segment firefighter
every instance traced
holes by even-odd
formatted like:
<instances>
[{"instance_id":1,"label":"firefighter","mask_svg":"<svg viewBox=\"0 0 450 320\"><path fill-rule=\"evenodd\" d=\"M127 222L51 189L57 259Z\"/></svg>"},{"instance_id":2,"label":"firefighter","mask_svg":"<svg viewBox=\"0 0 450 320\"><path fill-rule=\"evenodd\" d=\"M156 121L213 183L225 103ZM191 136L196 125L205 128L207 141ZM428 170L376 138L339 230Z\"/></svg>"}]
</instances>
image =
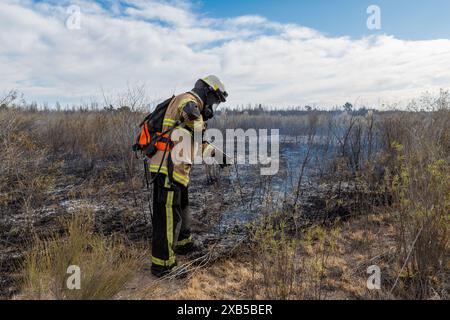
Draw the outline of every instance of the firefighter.
<instances>
[{"instance_id":1,"label":"firefighter","mask_svg":"<svg viewBox=\"0 0 450 320\"><path fill-rule=\"evenodd\" d=\"M213 147L206 143L197 144L193 137L198 131L203 132L206 127L206 121L214 117L214 110L217 105L225 101L228 95L222 82L216 76L212 75L197 81L194 88L189 92L174 97L167 109L164 116L163 131L173 130L171 136L173 147L171 153L160 150L151 158L149 168L154 180L153 211L152 262L151 273L158 277L162 277L171 272L176 265L175 253L184 255L198 249L194 244L190 228L190 219L188 194L189 178L194 156L199 148L205 154L214 155ZM173 155L178 143L187 143L192 152L185 152L181 155Z\"/></svg>"}]
</instances>

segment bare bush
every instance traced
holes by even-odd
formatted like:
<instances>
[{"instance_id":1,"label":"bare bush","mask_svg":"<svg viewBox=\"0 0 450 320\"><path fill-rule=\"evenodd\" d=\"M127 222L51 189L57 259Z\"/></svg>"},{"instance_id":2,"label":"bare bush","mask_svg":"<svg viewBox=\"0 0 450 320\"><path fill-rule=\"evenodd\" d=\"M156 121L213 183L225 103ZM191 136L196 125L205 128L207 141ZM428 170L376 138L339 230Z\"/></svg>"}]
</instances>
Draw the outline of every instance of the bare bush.
<instances>
[{"instance_id":1,"label":"bare bush","mask_svg":"<svg viewBox=\"0 0 450 320\"><path fill-rule=\"evenodd\" d=\"M449 217L450 205L449 197L450 193L450 154L447 146L449 134L450 114L449 104L442 105L442 95L436 102L427 105L433 108L431 113L420 112L411 114L407 117L397 117L387 121L384 133L391 150L389 166L388 185L394 197L393 213L397 222L395 226L397 235L398 269L394 284L391 289L391 293L410 298L427 298L437 294L440 298L446 296L446 280L448 276ZM433 105L438 105L439 109L434 109Z\"/></svg>"},{"instance_id":2,"label":"bare bush","mask_svg":"<svg viewBox=\"0 0 450 320\"><path fill-rule=\"evenodd\" d=\"M13 207L19 212L22 210L28 216L32 209L39 205L44 200L46 193L53 189L55 176L53 174L59 168L57 163L47 163L46 152L46 146L39 145L35 138L36 123L38 120L38 116L34 114L25 114L19 110L9 110L0 112L0 143L2 146L2 151L0 155L0 207Z\"/></svg>"},{"instance_id":3,"label":"bare bush","mask_svg":"<svg viewBox=\"0 0 450 320\"><path fill-rule=\"evenodd\" d=\"M291 234L292 227L288 226L285 218L280 213L266 219L260 224L251 228L252 251L251 249L253 274L253 298L259 297L266 299L286 300L293 299L311 299L320 300L326 298L324 281L329 267L329 257L336 254L336 243L340 230L336 227L327 230L317 225L310 226L301 236L296 237Z\"/></svg>"},{"instance_id":4,"label":"bare bush","mask_svg":"<svg viewBox=\"0 0 450 320\"><path fill-rule=\"evenodd\" d=\"M0 111L5 109L11 106L11 105L18 97L18 92L15 90L11 90L2 97L0 97Z\"/></svg>"}]
</instances>

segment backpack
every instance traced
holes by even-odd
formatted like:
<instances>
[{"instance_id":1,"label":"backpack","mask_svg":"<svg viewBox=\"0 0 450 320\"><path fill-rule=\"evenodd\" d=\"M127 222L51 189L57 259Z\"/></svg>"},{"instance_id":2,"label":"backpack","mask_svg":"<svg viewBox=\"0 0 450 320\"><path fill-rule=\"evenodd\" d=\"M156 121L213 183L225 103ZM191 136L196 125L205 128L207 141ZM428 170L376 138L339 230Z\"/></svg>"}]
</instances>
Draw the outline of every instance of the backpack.
<instances>
[{"instance_id":1,"label":"backpack","mask_svg":"<svg viewBox=\"0 0 450 320\"><path fill-rule=\"evenodd\" d=\"M134 152L142 152L146 157L151 158L155 155L157 151L162 151L166 152L174 147L169 135L177 125L165 132L162 132L164 117L168 107L174 98L174 95L173 97L157 105L156 109L146 117L140 125L141 130L136 140L136 144L132 146Z\"/></svg>"}]
</instances>

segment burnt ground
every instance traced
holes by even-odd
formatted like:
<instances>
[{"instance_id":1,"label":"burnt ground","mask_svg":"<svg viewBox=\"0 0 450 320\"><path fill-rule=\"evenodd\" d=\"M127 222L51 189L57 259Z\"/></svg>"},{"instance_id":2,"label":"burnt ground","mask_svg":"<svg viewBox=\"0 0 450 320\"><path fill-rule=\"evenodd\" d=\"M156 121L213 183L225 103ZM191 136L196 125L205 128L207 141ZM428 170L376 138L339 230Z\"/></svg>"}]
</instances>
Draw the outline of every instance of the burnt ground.
<instances>
[{"instance_id":1,"label":"burnt ground","mask_svg":"<svg viewBox=\"0 0 450 320\"><path fill-rule=\"evenodd\" d=\"M89 190L92 186L82 177L70 176L70 185L64 185L67 181L67 177L61 177L60 187L46 197L49 198L42 207L26 214L14 212L14 209L3 213L0 219L0 298L7 298L18 292L20 276L19 271L27 248L32 241L33 236L44 237L57 233L64 233L60 219L82 212L91 212L95 218L97 231L105 235L120 234L131 243L149 244L152 232L151 224L152 214L150 205L152 190L147 189L144 182L137 178L136 186L132 188L111 185L105 186L92 192L80 192L80 190ZM240 203L236 202L236 190L229 179L223 178L213 183L207 182L205 171L200 167L195 169L192 175L193 182L190 187L190 206L193 217L192 228L198 239L204 243L212 243L224 238L224 232L219 230L217 226L220 222L221 213L228 211L237 211Z\"/></svg>"},{"instance_id":2,"label":"burnt ground","mask_svg":"<svg viewBox=\"0 0 450 320\"><path fill-rule=\"evenodd\" d=\"M64 232L61 226L61 218L84 211L92 212L95 217L97 231L105 235L120 233L131 243L149 244L151 237L151 212L149 205L151 191L147 190L141 176L137 177L131 187L122 182L104 184L98 179L89 179L85 176L73 172L58 178L58 187L49 194L41 207L25 214L12 210L4 212L0 218L0 298L7 298L18 292L20 283L20 266L27 248L33 236L45 237L56 232ZM232 166L219 172L219 168L214 168L216 181L207 178L204 167L200 166L194 167L191 178L190 195L190 206L193 219L192 229L197 239L207 247L213 245L217 255L230 250L245 238L247 224L263 216L272 214L276 211L293 212L292 204L296 181L295 172L299 172L301 157L291 146L281 159L280 172L275 176L260 176L258 166ZM296 226L307 225L312 220L324 222L339 217L344 218L353 212L352 206L360 206L354 184L347 183L336 185L319 183L311 172L304 180L299 198L300 208L292 218L291 223ZM338 205L334 205L332 199L349 199L344 203L340 200ZM109 180L123 181L124 180L111 174ZM111 168L100 167L98 171L107 171ZM69 173L71 168L66 168Z\"/></svg>"}]
</instances>

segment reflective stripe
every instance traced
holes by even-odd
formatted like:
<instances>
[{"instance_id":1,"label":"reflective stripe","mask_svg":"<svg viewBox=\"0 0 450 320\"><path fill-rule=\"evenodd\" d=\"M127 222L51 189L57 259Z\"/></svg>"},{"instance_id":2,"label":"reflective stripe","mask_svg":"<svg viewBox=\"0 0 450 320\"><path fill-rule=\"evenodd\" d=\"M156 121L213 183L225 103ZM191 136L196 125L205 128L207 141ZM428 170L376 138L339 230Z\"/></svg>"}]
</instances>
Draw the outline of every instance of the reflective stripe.
<instances>
[{"instance_id":1,"label":"reflective stripe","mask_svg":"<svg viewBox=\"0 0 450 320\"><path fill-rule=\"evenodd\" d=\"M175 261L175 255L173 249L173 238L174 234L173 221L173 205L174 191L169 191L167 195L166 206L166 232L168 244L169 260L170 261Z\"/></svg>"},{"instance_id":2,"label":"reflective stripe","mask_svg":"<svg viewBox=\"0 0 450 320\"><path fill-rule=\"evenodd\" d=\"M187 186L189 183L189 178L185 177L184 177L178 173L174 171L173 174L173 176L174 180L180 183L185 186Z\"/></svg>"},{"instance_id":3,"label":"reflective stripe","mask_svg":"<svg viewBox=\"0 0 450 320\"><path fill-rule=\"evenodd\" d=\"M195 121L190 121L186 122L186 126L190 128L195 131L203 130L204 126L204 124L203 120L193 120ZM190 134L192 135L191 131Z\"/></svg>"},{"instance_id":4,"label":"reflective stripe","mask_svg":"<svg viewBox=\"0 0 450 320\"><path fill-rule=\"evenodd\" d=\"M192 243L192 236L191 234L188 238L177 242L177 246L184 246L188 244Z\"/></svg>"},{"instance_id":5,"label":"reflective stripe","mask_svg":"<svg viewBox=\"0 0 450 320\"><path fill-rule=\"evenodd\" d=\"M168 175L168 170L167 166L161 166L161 169L159 165L151 165L149 166L150 172L154 173L158 173L158 172L162 173L166 175Z\"/></svg>"},{"instance_id":6,"label":"reflective stripe","mask_svg":"<svg viewBox=\"0 0 450 320\"><path fill-rule=\"evenodd\" d=\"M168 118L164 118L163 122L163 126L166 126L171 127L175 125L177 121L173 119Z\"/></svg>"},{"instance_id":7,"label":"reflective stripe","mask_svg":"<svg viewBox=\"0 0 450 320\"><path fill-rule=\"evenodd\" d=\"M170 189L171 187L168 175L165 175L164 187Z\"/></svg>"},{"instance_id":8,"label":"reflective stripe","mask_svg":"<svg viewBox=\"0 0 450 320\"><path fill-rule=\"evenodd\" d=\"M185 177L178 173L174 171L173 173L173 177L174 181L175 181L186 187L189 185L190 179L187 177ZM160 170L159 169L159 165L150 165L149 171L153 173L158 173L158 172L166 175L167 177L168 175L168 170L167 166L162 166ZM170 186L165 186L168 187Z\"/></svg>"},{"instance_id":9,"label":"reflective stripe","mask_svg":"<svg viewBox=\"0 0 450 320\"><path fill-rule=\"evenodd\" d=\"M171 258L168 260L162 260L153 256L152 257L151 259L153 264L165 267L170 267L174 265L176 261L175 258L176 257Z\"/></svg>"},{"instance_id":10,"label":"reflective stripe","mask_svg":"<svg viewBox=\"0 0 450 320\"><path fill-rule=\"evenodd\" d=\"M166 217L166 236L168 249L168 253L169 257L168 260L163 260L156 257L152 256L152 262L153 264L165 267L169 267L173 266L176 262L175 255L173 249L173 237L174 233L173 226L173 205L174 191L170 191L167 193L167 197L165 205Z\"/></svg>"},{"instance_id":11,"label":"reflective stripe","mask_svg":"<svg viewBox=\"0 0 450 320\"><path fill-rule=\"evenodd\" d=\"M198 120L194 121L194 127L195 129L202 128L203 128L204 124L202 120Z\"/></svg>"},{"instance_id":12,"label":"reflective stripe","mask_svg":"<svg viewBox=\"0 0 450 320\"><path fill-rule=\"evenodd\" d=\"M174 176L173 179L173 180L182 185L185 187L187 187L189 185L189 181L188 181L184 179L182 179L178 177Z\"/></svg>"}]
</instances>

